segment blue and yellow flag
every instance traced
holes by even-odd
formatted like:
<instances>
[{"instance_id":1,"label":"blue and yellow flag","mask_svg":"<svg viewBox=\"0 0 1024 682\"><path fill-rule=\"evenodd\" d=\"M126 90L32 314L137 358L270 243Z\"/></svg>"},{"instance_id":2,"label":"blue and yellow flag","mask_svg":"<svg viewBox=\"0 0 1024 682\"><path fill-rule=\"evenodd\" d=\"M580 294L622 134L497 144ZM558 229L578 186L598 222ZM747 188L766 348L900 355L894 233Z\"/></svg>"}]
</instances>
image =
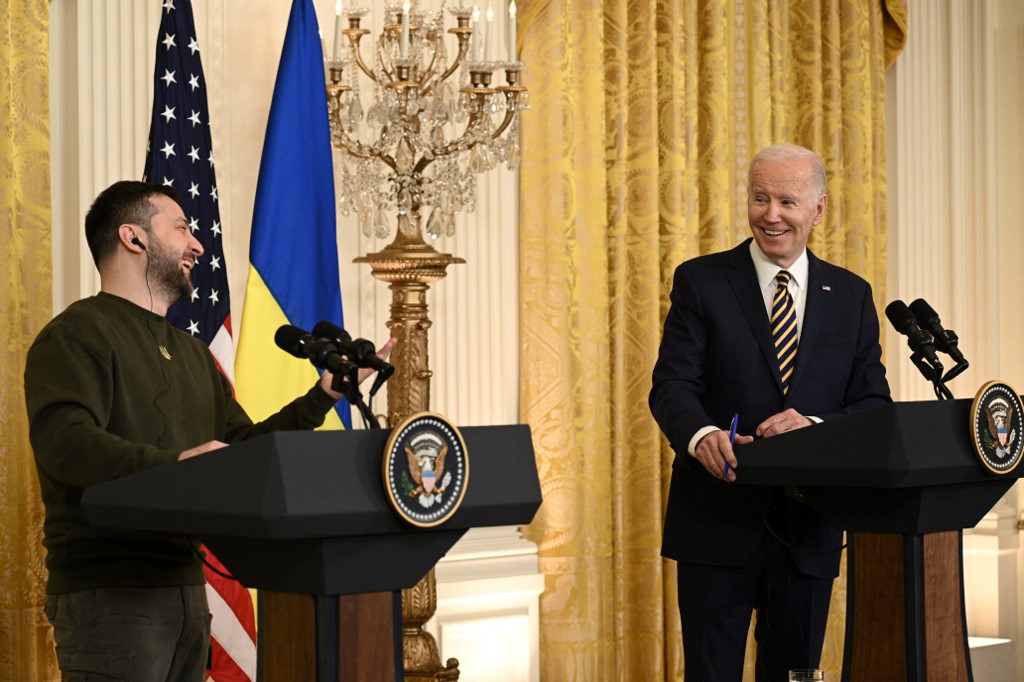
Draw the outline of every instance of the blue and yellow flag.
<instances>
[{"instance_id":1,"label":"blue and yellow flag","mask_svg":"<svg viewBox=\"0 0 1024 682\"><path fill-rule=\"evenodd\" d=\"M318 321L327 320L343 327L337 247L333 169L322 52L317 21L311 0L293 0L270 111L256 193L250 248L250 263L235 365L237 397L253 419L258 421L277 411L287 401L306 392L317 378L317 371L308 361L296 359L275 346L274 334L281 325L290 324L309 331ZM329 414L325 427L351 426L351 409L346 401L338 403L337 416Z\"/></svg>"}]
</instances>

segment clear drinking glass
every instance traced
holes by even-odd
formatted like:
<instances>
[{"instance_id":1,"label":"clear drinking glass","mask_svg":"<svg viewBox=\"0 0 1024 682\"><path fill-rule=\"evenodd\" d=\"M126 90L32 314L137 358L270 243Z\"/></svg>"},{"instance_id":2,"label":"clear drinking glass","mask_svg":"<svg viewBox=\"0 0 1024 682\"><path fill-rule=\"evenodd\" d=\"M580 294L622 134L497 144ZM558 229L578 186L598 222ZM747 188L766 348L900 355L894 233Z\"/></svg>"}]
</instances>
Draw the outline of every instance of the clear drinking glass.
<instances>
[{"instance_id":1,"label":"clear drinking glass","mask_svg":"<svg viewBox=\"0 0 1024 682\"><path fill-rule=\"evenodd\" d=\"M789 671L789 682L824 682L825 678L824 673L821 669L793 669Z\"/></svg>"}]
</instances>

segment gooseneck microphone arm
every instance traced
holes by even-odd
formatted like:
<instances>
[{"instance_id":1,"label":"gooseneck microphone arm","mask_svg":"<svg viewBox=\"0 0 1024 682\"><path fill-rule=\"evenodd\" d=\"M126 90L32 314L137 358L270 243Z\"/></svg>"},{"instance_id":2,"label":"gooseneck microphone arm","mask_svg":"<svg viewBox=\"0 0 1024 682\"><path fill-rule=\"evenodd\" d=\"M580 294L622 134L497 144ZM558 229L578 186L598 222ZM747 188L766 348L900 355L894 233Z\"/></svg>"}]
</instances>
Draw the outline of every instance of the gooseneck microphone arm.
<instances>
[{"instance_id":1,"label":"gooseneck microphone arm","mask_svg":"<svg viewBox=\"0 0 1024 682\"><path fill-rule=\"evenodd\" d=\"M943 383L950 381L969 367L969 363L957 345L959 340L954 330L944 328L937 312L923 299L917 299L908 306L915 316L920 326L928 331L934 339L936 348L940 351L950 356L956 364L942 378Z\"/></svg>"},{"instance_id":2,"label":"gooseneck microphone arm","mask_svg":"<svg viewBox=\"0 0 1024 682\"><path fill-rule=\"evenodd\" d=\"M943 382L943 367L937 356L933 338L931 334L920 327L914 314L902 300L895 300L886 307L885 313L890 322L897 331L908 338L908 345L912 351L911 360L921 373L933 386L937 399L953 399L952 395Z\"/></svg>"}]
</instances>

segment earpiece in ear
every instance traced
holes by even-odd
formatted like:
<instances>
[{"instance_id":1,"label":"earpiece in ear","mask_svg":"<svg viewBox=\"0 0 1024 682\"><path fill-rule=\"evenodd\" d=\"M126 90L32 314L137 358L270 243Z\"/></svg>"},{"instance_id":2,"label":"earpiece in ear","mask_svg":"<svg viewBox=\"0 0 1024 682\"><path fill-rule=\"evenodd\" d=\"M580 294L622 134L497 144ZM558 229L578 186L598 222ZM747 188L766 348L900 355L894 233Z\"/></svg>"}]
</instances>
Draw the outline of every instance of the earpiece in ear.
<instances>
[{"instance_id":1,"label":"earpiece in ear","mask_svg":"<svg viewBox=\"0 0 1024 682\"><path fill-rule=\"evenodd\" d=\"M143 250L146 250L146 246L141 243L137 236L133 235L131 242L132 243L138 246Z\"/></svg>"}]
</instances>

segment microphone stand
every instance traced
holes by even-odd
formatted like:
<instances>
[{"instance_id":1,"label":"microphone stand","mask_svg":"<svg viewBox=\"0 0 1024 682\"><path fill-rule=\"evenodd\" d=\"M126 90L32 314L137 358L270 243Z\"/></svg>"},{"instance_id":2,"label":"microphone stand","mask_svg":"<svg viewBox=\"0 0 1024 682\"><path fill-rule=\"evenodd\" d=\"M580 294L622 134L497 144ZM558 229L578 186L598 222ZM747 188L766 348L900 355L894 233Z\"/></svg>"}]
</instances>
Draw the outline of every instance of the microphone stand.
<instances>
[{"instance_id":1,"label":"microphone stand","mask_svg":"<svg viewBox=\"0 0 1024 682\"><path fill-rule=\"evenodd\" d=\"M366 428L382 428L364 401L358 386L358 367L353 364L347 375L335 374L332 384L332 390L343 394L350 404L357 406Z\"/></svg>"},{"instance_id":2,"label":"microphone stand","mask_svg":"<svg viewBox=\"0 0 1024 682\"><path fill-rule=\"evenodd\" d=\"M944 384L957 376L969 367L969 363L965 358L959 362L943 376L942 381Z\"/></svg>"},{"instance_id":3,"label":"microphone stand","mask_svg":"<svg viewBox=\"0 0 1024 682\"><path fill-rule=\"evenodd\" d=\"M932 385L937 399L953 399L954 397L944 383L951 378L949 375L954 373L959 374L962 369L953 368L943 379L941 365L934 366L927 361L921 352L915 351L911 356L911 360L921 373Z\"/></svg>"},{"instance_id":4,"label":"microphone stand","mask_svg":"<svg viewBox=\"0 0 1024 682\"><path fill-rule=\"evenodd\" d=\"M935 379L937 380L933 380L933 386L937 399L954 399L953 395L941 380Z\"/></svg>"}]
</instances>

